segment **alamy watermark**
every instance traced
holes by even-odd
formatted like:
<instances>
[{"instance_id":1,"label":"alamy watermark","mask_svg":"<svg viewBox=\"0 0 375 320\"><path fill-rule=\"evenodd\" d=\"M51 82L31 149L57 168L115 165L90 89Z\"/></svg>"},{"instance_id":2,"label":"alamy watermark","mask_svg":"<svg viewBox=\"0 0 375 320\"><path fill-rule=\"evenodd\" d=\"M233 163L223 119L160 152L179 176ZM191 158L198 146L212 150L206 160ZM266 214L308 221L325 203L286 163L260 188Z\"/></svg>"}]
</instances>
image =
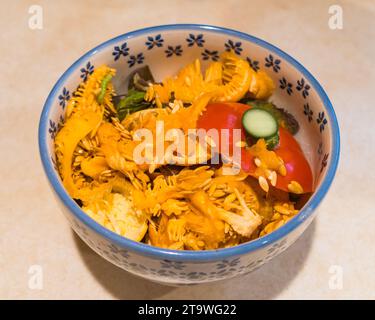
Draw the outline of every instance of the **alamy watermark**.
<instances>
[{"instance_id":1,"label":"alamy watermark","mask_svg":"<svg viewBox=\"0 0 375 320\"><path fill-rule=\"evenodd\" d=\"M243 146L241 139L241 129L213 129L208 130L200 129L188 129L186 133L181 129L170 129L165 133L164 121L156 121L155 135L151 130L144 128L136 130L133 135L133 140L140 142L133 150L133 159L136 164L141 165L145 164L152 165L160 165L171 164L183 165L206 164L210 161L210 164L216 164L223 163L223 174L228 175L234 175L240 173L241 155L241 149Z\"/></svg>"},{"instance_id":2,"label":"alamy watermark","mask_svg":"<svg viewBox=\"0 0 375 320\"><path fill-rule=\"evenodd\" d=\"M38 5L32 5L28 8L28 12L30 16L28 20L28 27L32 30L39 30L43 29L43 10L42 6Z\"/></svg>"},{"instance_id":3,"label":"alamy watermark","mask_svg":"<svg viewBox=\"0 0 375 320\"><path fill-rule=\"evenodd\" d=\"M329 289L334 290L342 290L344 285L344 274L343 267L339 265L331 265L328 271L330 275L328 283Z\"/></svg>"},{"instance_id":4,"label":"alamy watermark","mask_svg":"<svg viewBox=\"0 0 375 320\"><path fill-rule=\"evenodd\" d=\"M342 30L343 28L343 10L342 6L335 4L336 5L331 5L328 10L328 12L330 15L329 19L328 20L328 27L332 30Z\"/></svg>"},{"instance_id":5,"label":"alamy watermark","mask_svg":"<svg viewBox=\"0 0 375 320\"><path fill-rule=\"evenodd\" d=\"M29 276L28 281L28 288L31 290L42 290L43 288L44 283L43 274L43 270L42 266L38 265L33 265L29 267L28 272Z\"/></svg>"}]
</instances>

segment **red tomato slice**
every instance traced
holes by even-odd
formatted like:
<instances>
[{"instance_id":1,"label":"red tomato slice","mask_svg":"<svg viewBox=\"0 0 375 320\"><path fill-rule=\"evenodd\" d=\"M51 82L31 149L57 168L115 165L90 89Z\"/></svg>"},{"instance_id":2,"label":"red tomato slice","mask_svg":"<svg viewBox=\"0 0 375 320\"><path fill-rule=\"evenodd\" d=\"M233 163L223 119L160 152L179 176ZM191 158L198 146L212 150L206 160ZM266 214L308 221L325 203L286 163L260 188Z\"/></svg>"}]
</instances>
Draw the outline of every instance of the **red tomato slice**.
<instances>
[{"instance_id":1,"label":"red tomato slice","mask_svg":"<svg viewBox=\"0 0 375 320\"><path fill-rule=\"evenodd\" d=\"M278 175L277 179L276 188L286 191L288 191L288 184L292 181L297 181L302 187L305 192L313 192L313 178L311 169L307 160L306 159L300 146L291 133L285 129L280 127L279 130L279 136L280 142L277 148L274 150L276 154L282 158L285 164L287 171L287 175L285 176Z\"/></svg>"},{"instance_id":2,"label":"red tomato slice","mask_svg":"<svg viewBox=\"0 0 375 320\"><path fill-rule=\"evenodd\" d=\"M313 181L312 172L299 144L289 132L285 129L280 127L279 132L280 141L278 147L274 150L276 154L282 158L285 164L288 174L284 177L279 174L275 188L288 192L288 184L292 181L297 181L302 187L305 192L313 192ZM241 135L243 140L245 140L246 134L242 127L242 114L251 107L247 105L239 103L212 103L207 106L205 111L198 120L197 127L207 130L212 129L229 129L229 150L233 149L233 129L242 129ZM256 168L253 157L244 147L241 154L241 166L243 170L254 176ZM220 147L220 138L219 141L215 141Z\"/></svg>"},{"instance_id":3,"label":"red tomato slice","mask_svg":"<svg viewBox=\"0 0 375 320\"><path fill-rule=\"evenodd\" d=\"M242 129L242 116L245 111L249 109L248 105L237 103L212 103L207 106L205 111L199 118L197 123L197 127L204 129L207 131L210 129L218 129L216 130L229 129L229 149L230 154L233 146L233 129ZM244 140L246 138L244 129L241 133L241 139ZM219 141L214 141L219 147L221 141L219 136Z\"/></svg>"}]
</instances>

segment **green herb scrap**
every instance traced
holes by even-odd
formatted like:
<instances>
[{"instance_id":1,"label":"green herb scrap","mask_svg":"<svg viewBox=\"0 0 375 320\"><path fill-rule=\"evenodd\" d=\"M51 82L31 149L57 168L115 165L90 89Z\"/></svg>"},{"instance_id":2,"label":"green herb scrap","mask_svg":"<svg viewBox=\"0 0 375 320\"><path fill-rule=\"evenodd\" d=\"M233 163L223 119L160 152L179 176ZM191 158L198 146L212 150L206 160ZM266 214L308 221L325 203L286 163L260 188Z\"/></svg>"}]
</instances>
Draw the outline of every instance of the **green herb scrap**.
<instances>
[{"instance_id":1,"label":"green herb scrap","mask_svg":"<svg viewBox=\"0 0 375 320\"><path fill-rule=\"evenodd\" d=\"M105 95L108 85L111 80L113 76L113 75L109 73L103 79L101 83L101 88L99 93L97 97L99 104L102 104L104 99Z\"/></svg>"},{"instance_id":2,"label":"green herb scrap","mask_svg":"<svg viewBox=\"0 0 375 320\"><path fill-rule=\"evenodd\" d=\"M119 120L121 121L128 115L137 111L138 111L149 108L151 105L151 103L144 100L145 92L132 89L130 90L129 90L127 94L120 99L116 105L116 108Z\"/></svg>"}]
</instances>

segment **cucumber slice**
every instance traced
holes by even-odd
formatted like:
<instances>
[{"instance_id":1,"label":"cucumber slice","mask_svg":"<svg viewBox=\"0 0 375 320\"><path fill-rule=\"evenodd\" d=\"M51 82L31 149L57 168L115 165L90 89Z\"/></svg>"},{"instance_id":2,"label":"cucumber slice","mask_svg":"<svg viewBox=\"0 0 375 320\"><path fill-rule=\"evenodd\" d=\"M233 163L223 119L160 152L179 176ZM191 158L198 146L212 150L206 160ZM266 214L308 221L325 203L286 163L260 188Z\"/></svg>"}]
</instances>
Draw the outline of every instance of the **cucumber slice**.
<instances>
[{"instance_id":1,"label":"cucumber slice","mask_svg":"<svg viewBox=\"0 0 375 320\"><path fill-rule=\"evenodd\" d=\"M299 131L299 124L292 114L282 108L278 108L276 105L271 102L262 100L256 100L245 98L239 102L247 104L253 107L265 110L271 113L276 119L280 127L284 128L294 135Z\"/></svg>"},{"instance_id":2,"label":"cucumber slice","mask_svg":"<svg viewBox=\"0 0 375 320\"><path fill-rule=\"evenodd\" d=\"M276 120L270 112L257 108L253 108L248 110L243 114L242 121L243 126L248 134L255 138L270 138L278 133L278 124Z\"/></svg>"},{"instance_id":3,"label":"cucumber slice","mask_svg":"<svg viewBox=\"0 0 375 320\"><path fill-rule=\"evenodd\" d=\"M278 123L274 116L269 112L265 110L258 108L253 108L246 111L243 115L242 120L242 124L246 132L253 138L258 139L262 138L266 140L267 146L271 149L277 146L279 141L278 132Z\"/></svg>"}]
</instances>

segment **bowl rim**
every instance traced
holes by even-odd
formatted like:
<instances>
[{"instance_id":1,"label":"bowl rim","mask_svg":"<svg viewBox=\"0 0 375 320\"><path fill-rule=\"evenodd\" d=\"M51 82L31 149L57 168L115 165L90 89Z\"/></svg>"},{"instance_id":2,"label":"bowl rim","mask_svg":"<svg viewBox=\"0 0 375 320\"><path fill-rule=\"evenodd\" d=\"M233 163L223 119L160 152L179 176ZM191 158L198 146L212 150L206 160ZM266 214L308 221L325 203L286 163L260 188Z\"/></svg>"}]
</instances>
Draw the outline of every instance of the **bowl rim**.
<instances>
[{"instance_id":1,"label":"bowl rim","mask_svg":"<svg viewBox=\"0 0 375 320\"><path fill-rule=\"evenodd\" d=\"M338 165L340 150L340 136L338 122L332 105L323 88L310 72L296 60L282 50L266 41L246 33L226 28L202 24L169 24L144 28L122 34L100 44L87 52L74 62L60 77L52 89L47 98L42 111L39 123L38 138L41 161L49 182L62 203L83 223L95 232L118 246L151 258L170 260L188 261L192 262L221 260L243 255L260 249L281 239L298 227L302 222L309 218L325 196L334 178ZM332 132L330 158L322 183L298 214L281 227L266 236L232 247L205 251L179 250L165 249L134 241L121 236L113 232L96 222L85 213L81 209L65 190L55 170L48 151L47 138L49 115L55 97L63 86L66 79L91 57L108 47L120 41L124 41L136 37L162 31L193 30L207 31L236 37L253 43L266 49L282 58L303 74L310 84L316 91L324 106L329 118L330 127Z\"/></svg>"}]
</instances>

